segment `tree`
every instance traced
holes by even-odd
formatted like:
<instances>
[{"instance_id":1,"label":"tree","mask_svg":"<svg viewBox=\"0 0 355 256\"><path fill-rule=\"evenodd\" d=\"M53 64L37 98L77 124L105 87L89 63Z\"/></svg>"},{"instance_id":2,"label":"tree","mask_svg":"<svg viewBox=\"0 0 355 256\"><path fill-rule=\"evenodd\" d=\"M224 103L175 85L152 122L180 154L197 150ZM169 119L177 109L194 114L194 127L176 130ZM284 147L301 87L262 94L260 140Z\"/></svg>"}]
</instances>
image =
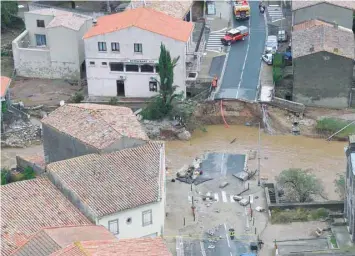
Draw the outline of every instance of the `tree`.
<instances>
[{"instance_id":1,"label":"tree","mask_svg":"<svg viewBox=\"0 0 355 256\"><path fill-rule=\"evenodd\" d=\"M156 80L159 88L159 93L142 112L142 116L146 119L151 119L155 120L157 119L161 119L171 114L173 107L173 103L174 99L176 99L181 95L175 93L177 86L174 86L174 69L180 57L172 59L170 53L162 43L160 48L161 48L158 67L159 69L158 73L159 75L160 81Z\"/></svg>"},{"instance_id":2,"label":"tree","mask_svg":"<svg viewBox=\"0 0 355 256\"><path fill-rule=\"evenodd\" d=\"M177 87L173 85L174 81L174 73L173 71L180 57L180 56L172 60L170 54L170 53L162 43L161 46L161 50L159 60L159 72L160 82L157 83L159 83L160 91L159 91L165 105L171 105L173 99L177 97L178 95L174 93Z\"/></svg>"},{"instance_id":3,"label":"tree","mask_svg":"<svg viewBox=\"0 0 355 256\"><path fill-rule=\"evenodd\" d=\"M322 195L323 187L320 181L312 174L307 170L291 168L281 172L277 179L278 184L284 189L288 198L300 202L306 202L311 201L313 196Z\"/></svg>"},{"instance_id":4,"label":"tree","mask_svg":"<svg viewBox=\"0 0 355 256\"><path fill-rule=\"evenodd\" d=\"M336 191L339 195L341 199L344 199L345 197L345 178L343 174L337 174L337 178L334 182L336 187Z\"/></svg>"},{"instance_id":5,"label":"tree","mask_svg":"<svg viewBox=\"0 0 355 256\"><path fill-rule=\"evenodd\" d=\"M6 27L10 27L13 25L13 21L19 18L16 16L18 11L18 6L17 1L2 1L1 4L1 25L3 28Z\"/></svg>"}]
</instances>

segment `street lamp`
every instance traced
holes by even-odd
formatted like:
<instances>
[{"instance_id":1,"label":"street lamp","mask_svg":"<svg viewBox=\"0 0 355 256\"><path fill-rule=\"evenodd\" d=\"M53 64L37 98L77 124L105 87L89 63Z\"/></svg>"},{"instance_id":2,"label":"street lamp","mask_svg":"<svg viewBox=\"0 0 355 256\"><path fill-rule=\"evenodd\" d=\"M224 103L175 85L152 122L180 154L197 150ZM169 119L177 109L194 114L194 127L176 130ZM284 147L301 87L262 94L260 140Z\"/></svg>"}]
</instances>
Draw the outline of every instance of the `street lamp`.
<instances>
[{"instance_id":1,"label":"street lamp","mask_svg":"<svg viewBox=\"0 0 355 256\"><path fill-rule=\"evenodd\" d=\"M260 147L261 141L261 125L259 121L258 126L258 186L260 186L260 161L261 157L260 155L260 151L261 145Z\"/></svg>"}]
</instances>

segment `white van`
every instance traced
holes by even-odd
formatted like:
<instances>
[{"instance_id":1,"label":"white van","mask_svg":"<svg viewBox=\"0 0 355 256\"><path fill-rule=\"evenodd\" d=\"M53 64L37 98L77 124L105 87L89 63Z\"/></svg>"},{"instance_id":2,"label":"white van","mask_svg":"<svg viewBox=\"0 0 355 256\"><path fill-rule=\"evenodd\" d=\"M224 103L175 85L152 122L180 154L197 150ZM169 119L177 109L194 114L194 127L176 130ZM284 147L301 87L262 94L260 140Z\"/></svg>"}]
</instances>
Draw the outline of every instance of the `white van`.
<instances>
[{"instance_id":1,"label":"white van","mask_svg":"<svg viewBox=\"0 0 355 256\"><path fill-rule=\"evenodd\" d=\"M268 53L276 53L278 49L278 41L277 36L268 36L267 39L265 47L265 52Z\"/></svg>"}]
</instances>

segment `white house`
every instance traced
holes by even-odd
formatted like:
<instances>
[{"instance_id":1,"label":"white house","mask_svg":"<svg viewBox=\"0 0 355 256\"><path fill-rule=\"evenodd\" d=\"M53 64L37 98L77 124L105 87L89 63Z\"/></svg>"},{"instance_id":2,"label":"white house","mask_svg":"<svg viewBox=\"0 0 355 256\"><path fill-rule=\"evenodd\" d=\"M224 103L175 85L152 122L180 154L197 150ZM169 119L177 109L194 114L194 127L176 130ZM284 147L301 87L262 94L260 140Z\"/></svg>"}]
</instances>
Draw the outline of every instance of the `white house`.
<instances>
[{"instance_id":1,"label":"white house","mask_svg":"<svg viewBox=\"0 0 355 256\"><path fill-rule=\"evenodd\" d=\"M180 58L174 70L174 84L178 87L177 92L186 93L186 79L187 75L186 64L186 54L192 45L192 33L194 25L193 23L183 21L152 9L143 7L125 11L121 13L100 17L94 25L84 36L85 46L86 68L89 96L100 96L147 97L151 97L157 94L158 88L156 80L159 79L157 67L160 51L160 47L162 42L170 52L172 59L179 56Z\"/></svg>"},{"instance_id":2,"label":"white house","mask_svg":"<svg viewBox=\"0 0 355 256\"><path fill-rule=\"evenodd\" d=\"M164 229L165 209L165 148L163 143L157 142L148 142L144 145L105 154L91 154L57 162L47 165L48 177L76 207L80 209L83 214L95 224L104 226L118 238L156 237L162 235Z\"/></svg>"},{"instance_id":3,"label":"white house","mask_svg":"<svg viewBox=\"0 0 355 256\"><path fill-rule=\"evenodd\" d=\"M84 46L82 38L85 33L92 27L92 19L91 17L50 8L31 11L24 13L24 17L26 30L17 37L12 43L14 64L18 76L56 79L80 79L82 68L85 68L84 61Z\"/></svg>"}]
</instances>

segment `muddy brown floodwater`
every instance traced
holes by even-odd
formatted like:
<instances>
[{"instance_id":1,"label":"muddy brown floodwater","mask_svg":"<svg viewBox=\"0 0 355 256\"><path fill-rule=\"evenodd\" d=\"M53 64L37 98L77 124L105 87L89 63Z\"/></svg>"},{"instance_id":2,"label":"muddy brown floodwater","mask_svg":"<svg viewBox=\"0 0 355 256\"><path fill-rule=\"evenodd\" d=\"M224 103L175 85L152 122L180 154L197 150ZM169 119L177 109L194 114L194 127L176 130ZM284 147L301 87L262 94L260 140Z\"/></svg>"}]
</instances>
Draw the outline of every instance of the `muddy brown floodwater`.
<instances>
[{"instance_id":1,"label":"muddy brown floodwater","mask_svg":"<svg viewBox=\"0 0 355 256\"><path fill-rule=\"evenodd\" d=\"M301 136L284 135L273 136L261 133L261 177L268 178L268 181L274 181L275 178L282 170L290 168L303 168L312 169L313 173L322 180L327 195L329 199L338 199L334 185L336 174L345 172L346 164L344 149L347 143L343 142L330 142L320 139L314 139ZM224 152L244 154L250 150L257 150L258 144L258 129L253 127L241 126L231 126L227 129L222 125L217 125L213 126L206 126L207 132L203 132L199 130L193 133L192 140L187 142L177 141L170 141L166 142L167 167L169 167L168 176L174 176L176 171L185 165L192 163L194 158L202 155L207 152ZM44 152L42 146L34 146L34 147L22 149L2 149L1 155L2 155L1 163L3 167L6 166L10 167L15 165L15 158L17 154L24 155L32 155ZM248 165L251 170L257 168L257 159L249 161ZM231 143L235 138L235 143Z\"/></svg>"},{"instance_id":2,"label":"muddy brown floodwater","mask_svg":"<svg viewBox=\"0 0 355 256\"><path fill-rule=\"evenodd\" d=\"M343 142L328 142L322 139L315 139L301 136L285 135L269 135L261 133L261 177L267 178L270 181L274 181L276 176L284 169L293 168L298 168L311 169L316 176L321 179L325 188L325 192L328 199L332 200L338 199L335 189L334 183L337 173L345 173L346 163L344 148L347 143ZM258 146L258 129L253 127L241 126L231 126L227 129L222 125L206 126L207 132L199 131L194 132L192 140L187 142L177 141L170 141L166 143L167 165L169 168L169 176L175 175L175 172L185 164L191 163L194 158L202 155L206 152L216 152L245 153L251 150L257 150ZM257 159L249 161L248 165L250 169L257 169ZM235 139L234 143L231 142Z\"/></svg>"}]
</instances>

